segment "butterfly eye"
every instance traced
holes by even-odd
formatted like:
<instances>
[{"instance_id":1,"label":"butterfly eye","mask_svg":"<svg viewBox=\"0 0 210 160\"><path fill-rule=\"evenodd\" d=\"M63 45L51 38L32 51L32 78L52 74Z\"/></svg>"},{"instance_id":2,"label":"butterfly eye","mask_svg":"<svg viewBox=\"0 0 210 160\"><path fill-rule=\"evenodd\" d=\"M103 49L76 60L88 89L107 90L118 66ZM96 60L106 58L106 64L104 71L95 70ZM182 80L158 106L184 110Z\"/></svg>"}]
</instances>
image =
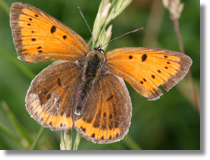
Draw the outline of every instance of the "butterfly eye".
<instances>
[{"instance_id":1,"label":"butterfly eye","mask_svg":"<svg viewBox=\"0 0 210 160\"><path fill-rule=\"evenodd\" d=\"M104 54L104 50L99 46L100 47L96 47L92 50L94 51L95 50L97 50L103 54Z\"/></svg>"}]
</instances>

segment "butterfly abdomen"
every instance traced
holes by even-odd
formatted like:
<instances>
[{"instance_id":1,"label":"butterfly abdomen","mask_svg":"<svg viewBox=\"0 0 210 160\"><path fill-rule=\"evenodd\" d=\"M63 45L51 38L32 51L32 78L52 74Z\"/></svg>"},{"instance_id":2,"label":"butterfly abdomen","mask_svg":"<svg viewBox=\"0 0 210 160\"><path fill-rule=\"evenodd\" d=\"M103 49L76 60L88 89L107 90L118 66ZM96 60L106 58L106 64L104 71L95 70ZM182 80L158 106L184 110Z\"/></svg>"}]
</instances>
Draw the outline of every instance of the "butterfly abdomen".
<instances>
[{"instance_id":1,"label":"butterfly abdomen","mask_svg":"<svg viewBox=\"0 0 210 160\"><path fill-rule=\"evenodd\" d=\"M75 114L77 114L79 115L86 103L90 95L95 82L95 81L99 75L101 71L102 66L104 61L104 57L100 52L96 50L89 53L88 54L85 61L83 69L82 82L80 86L79 85L77 100Z\"/></svg>"}]
</instances>

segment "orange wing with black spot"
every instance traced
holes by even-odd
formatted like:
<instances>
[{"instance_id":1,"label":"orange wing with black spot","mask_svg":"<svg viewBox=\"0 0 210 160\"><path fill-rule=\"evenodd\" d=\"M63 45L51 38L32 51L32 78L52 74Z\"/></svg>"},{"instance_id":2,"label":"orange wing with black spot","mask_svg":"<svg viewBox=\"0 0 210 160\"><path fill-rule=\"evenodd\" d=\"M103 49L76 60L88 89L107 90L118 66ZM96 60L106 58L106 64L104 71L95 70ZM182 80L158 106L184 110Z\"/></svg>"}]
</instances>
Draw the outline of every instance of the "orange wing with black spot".
<instances>
[{"instance_id":1,"label":"orange wing with black spot","mask_svg":"<svg viewBox=\"0 0 210 160\"><path fill-rule=\"evenodd\" d=\"M51 59L64 60L74 61L83 58L90 50L88 45L81 36L68 27L46 13L30 5L26 4L18 3L14 3L11 7L10 24L16 49L20 59L28 63L42 61L46 61Z\"/></svg>"},{"instance_id":2,"label":"orange wing with black spot","mask_svg":"<svg viewBox=\"0 0 210 160\"><path fill-rule=\"evenodd\" d=\"M74 114L75 96L77 91L77 87L80 82L81 84L81 71L73 62L65 61L57 61L51 65L46 68L38 74L32 82L28 91L26 98L26 107L28 111L34 119L38 121L43 126L51 128L53 130L72 128L75 116Z\"/></svg>"},{"instance_id":3,"label":"orange wing with black spot","mask_svg":"<svg viewBox=\"0 0 210 160\"><path fill-rule=\"evenodd\" d=\"M81 132L84 137L98 143L111 143L115 141L118 141L123 138L128 131L130 125L131 115L131 102L129 94L124 82L123 79L116 76L112 74L108 74L103 76L97 77L99 78L95 83L93 90L81 115L79 115L75 121L75 128Z\"/></svg>"},{"instance_id":4,"label":"orange wing with black spot","mask_svg":"<svg viewBox=\"0 0 210 160\"><path fill-rule=\"evenodd\" d=\"M124 79L140 94L150 100L153 100L158 98L162 95L162 91L158 87L162 84L167 91L171 88L183 78L187 73L192 63L191 58L186 55L182 53L162 49L158 49L146 48L141 47L139 48L121 48L110 51L105 55L107 64L108 70Z\"/></svg>"}]
</instances>

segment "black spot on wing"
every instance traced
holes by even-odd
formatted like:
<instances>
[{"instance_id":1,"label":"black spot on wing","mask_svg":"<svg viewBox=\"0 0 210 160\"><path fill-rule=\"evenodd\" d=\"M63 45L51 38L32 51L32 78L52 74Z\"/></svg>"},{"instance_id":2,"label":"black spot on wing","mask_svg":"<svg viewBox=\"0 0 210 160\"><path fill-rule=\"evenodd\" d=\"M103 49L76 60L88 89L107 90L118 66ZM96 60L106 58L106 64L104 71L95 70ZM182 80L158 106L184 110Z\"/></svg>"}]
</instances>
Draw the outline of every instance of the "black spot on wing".
<instances>
[{"instance_id":1,"label":"black spot on wing","mask_svg":"<svg viewBox=\"0 0 210 160\"><path fill-rule=\"evenodd\" d=\"M56 31L56 26L52 26L50 32L53 33Z\"/></svg>"},{"instance_id":2,"label":"black spot on wing","mask_svg":"<svg viewBox=\"0 0 210 160\"><path fill-rule=\"evenodd\" d=\"M57 80L58 85L61 86L61 81L59 77Z\"/></svg>"},{"instance_id":3,"label":"black spot on wing","mask_svg":"<svg viewBox=\"0 0 210 160\"><path fill-rule=\"evenodd\" d=\"M65 35L63 35L63 39L66 39L68 37Z\"/></svg>"},{"instance_id":4,"label":"black spot on wing","mask_svg":"<svg viewBox=\"0 0 210 160\"><path fill-rule=\"evenodd\" d=\"M142 62L143 62L147 59L147 55L145 54L143 54L142 58Z\"/></svg>"},{"instance_id":5,"label":"black spot on wing","mask_svg":"<svg viewBox=\"0 0 210 160\"><path fill-rule=\"evenodd\" d=\"M106 101L111 101L109 100L113 99L114 96L112 95L109 97L108 97Z\"/></svg>"}]
</instances>

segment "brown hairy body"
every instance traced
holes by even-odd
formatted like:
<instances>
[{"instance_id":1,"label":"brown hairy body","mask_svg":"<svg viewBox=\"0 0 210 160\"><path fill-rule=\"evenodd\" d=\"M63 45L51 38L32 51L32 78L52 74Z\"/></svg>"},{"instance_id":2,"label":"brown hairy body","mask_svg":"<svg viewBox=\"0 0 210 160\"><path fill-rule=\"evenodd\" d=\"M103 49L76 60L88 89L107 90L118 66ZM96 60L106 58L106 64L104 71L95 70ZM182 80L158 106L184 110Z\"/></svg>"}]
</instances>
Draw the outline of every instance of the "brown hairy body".
<instances>
[{"instance_id":1,"label":"brown hairy body","mask_svg":"<svg viewBox=\"0 0 210 160\"><path fill-rule=\"evenodd\" d=\"M97 79L98 76L104 71L105 65L105 58L99 50L93 50L93 51L88 53L84 62L80 62L79 65L81 68L83 72L81 80L82 81L78 89L76 103L75 114L80 115L80 113L85 105L89 96L90 95L94 84Z\"/></svg>"}]
</instances>

